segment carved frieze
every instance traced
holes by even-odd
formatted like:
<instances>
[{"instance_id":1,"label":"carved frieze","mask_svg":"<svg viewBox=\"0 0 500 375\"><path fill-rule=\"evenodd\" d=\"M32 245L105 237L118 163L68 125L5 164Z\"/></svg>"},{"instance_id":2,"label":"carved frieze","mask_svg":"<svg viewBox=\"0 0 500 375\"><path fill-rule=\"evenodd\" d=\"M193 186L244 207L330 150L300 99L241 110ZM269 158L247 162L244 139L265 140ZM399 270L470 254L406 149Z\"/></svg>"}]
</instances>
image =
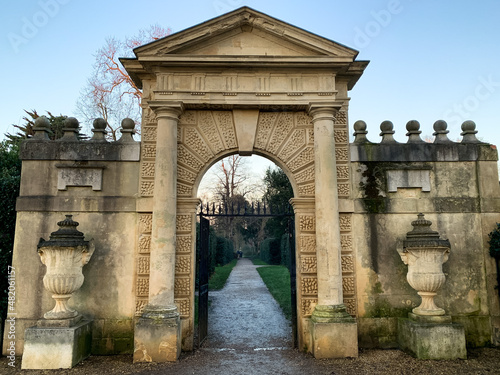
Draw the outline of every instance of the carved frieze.
<instances>
[{"instance_id":1,"label":"carved frieze","mask_svg":"<svg viewBox=\"0 0 500 375\"><path fill-rule=\"evenodd\" d=\"M349 184L341 183L337 185L338 195L340 196L344 196L342 197L349 196L350 192L350 188Z\"/></svg>"},{"instance_id":2,"label":"carved frieze","mask_svg":"<svg viewBox=\"0 0 500 375\"><path fill-rule=\"evenodd\" d=\"M145 275L149 274L150 268L150 257L148 256L139 256L137 259L137 273L140 275Z\"/></svg>"},{"instance_id":3,"label":"carved frieze","mask_svg":"<svg viewBox=\"0 0 500 375\"><path fill-rule=\"evenodd\" d=\"M290 132L293 128L294 124L293 123L293 114L289 112L280 113L277 121L270 141L266 149L271 153L276 154L280 146L286 137Z\"/></svg>"},{"instance_id":4,"label":"carved frieze","mask_svg":"<svg viewBox=\"0 0 500 375\"><path fill-rule=\"evenodd\" d=\"M295 175L296 182L300 184L304 182L315 181L315 168L313 164L312 166L308 167L302 171L296 174Z\"/></svg>"},{"instance_id":5,"label":"carved frieze","mask_svg":"<svg viewBox=\"0 0 500 375\"><path fill-rule=\"evenodd\" d=\"M182 318L186 318L190 316L190 309L191 311L190 304L190 300L187 298L176 298L174 301L178 309L179 314Z\"/></svg>"},{"instance_id":6,"label":"carved frieze","mask_svg":"<svg viewBox=\"0 0 500 375\"><path fill-rule=\"evenodd\" d=\"M341 244L342 252L349 252L353 250L352 237L351 235L341 235Z\"/></svg>"},{"instance_id":7,"label":"carved frieze","mask_svg":"<svg viewBox=\"0 0 500 375\"><path fill-rule=\"evenodd\" d=\"M190 253L192 248L192 239L191 235L178 235L176 239L177 240L176 244L176 252L179 253Z\"/></svg>"},{"instance_id":8,"label":"carved frieze","mask_svg":"<svg viewBox=\"0 0 500 375\"><path fill-rule=\"evenodd\" d=\"M139 253L144 254L150 253L151 237L150 235L141 234L139 238Z\"/></svg>"},{"instance_id":9,"label":"carved frieze","mask_svg":"<svg viewBox=\"0 0 500 375\"><path fill-rule=\"evenodd\" d=\"M177 194L178 196L189 197L192 195L192 187L179 183L177 185Z\"/></svg>"},{"instance_id":10,"label":"carved frieze","mask_svg":"<svg viewBox=\"0 0 500 375\"><path fill-rule=\"evenodd\" d=\"M343 144L348 143L348 136L347 131L343 130L336 130L338 129L334 130L334 138L336 143L338 143Z\"/></svg>"},{"instance_id":11,"label":"carved frieze","mask_svg":"<svg viewBox=\"0 0 500 375\"><path fill-rule=\"evenodd\" d=\"M300 185L298 189L299 191L299 196L314 196L315 194L315 184L309 184L305 185Z\"/></svg>"},{"instance_id":12,"label":"carved frieze","mask_svg":"<svg viewBox=\"0 0 500 375\"><path fill-rule=\"evenodd\" d=\"M198 111L198 125L203 135L208 141L212 151L216 154L220 152L224 149L220 136L211 111Z\"/></svg>"},{"instance_id":13,"label":"carved frieze","mask_svg":"<svg viewBox=\"0 0 500 375\"><path fill-rule=\"evenodd\" d=\"M178 162L183 164L197 171L198 171L203 167L204 163L199 160L192 152L187 149L184 145L180 144L179 146L178 144Z\"/></svg>"},{"instance_id":14,"label":"carved frieze","mask_svg":"<svg viewBox=\"0 0 500 375\"><path fill-rule=\"evenodd\" d=\"M314 309L318 302L317 299L303 298L302 297L301 306L301 310L303 317L307 317L311 315L314 310Z\"/></svg>"},{"instance_id":15,"label":"carved frieze","mask_svg":"<svg viewBox=\"0 0 500 375\"><path fill-rule=\"evenodd\" d=\"M148 303L148 299L146 298L137 298L136 301L136 305L135 314L136 316L140 316L141 315L144 308L147 304Z\"/></svg>"},{"instance_id":16,"label":"carved frieze","mask_svg":"<svg viewBox=\"0 0 500 375\"><path fill-rule=\"evenodd\" d=\"M301 280L301 289L302 295L317 295L318 291L318 281L316 277L302 277Z\"/></svg>"},{"instance_id":17,"label":"carved frieze","mask_svg":"<svg viewBox=\"0 0 500 375\"><path fill-rule=\"evenodd\" d=\"M317 271L317 260L316 256L301 256L300 261L300 271L303 273L316 273Z\"/></svg>"},{"instance_id":18,"label":"carved frieze","mask_svg":"<svg viewBox=\"0 0 500 375\"><path fill-rule=\"evenodd\" d=\"M315 231L316 226L315 217L316 216L310 215L300 215L299 220L300 231Z\"/></svg>"},{"instance_id":19,"label":"carved frieze","mask_svg":"<svg viewBox=\"0 0 500 375\"><path fill-rule=\"evenodd\" d=\"M175 271L178 274L189 274L191 270L191 257L189 256L176 256Z\"/></svg>"},{"instance_id":20,"label":"carved frieze","mask_svg":"<svg viewBox=\"0 0 500 375\"><path fill-rule=\"evenodd\" d=\"M136 283L136 295L140 297L148 297L149 293L149 277L138 277Z\"/></svg>"},{"instance_id":21,"label":"carved frieze","mask_svg":"<svg viewBox=\"0 0 500 375\"><path fill-rule=\"evenodd\" d=\"M344 298L343 302L346 307L347 311L347 313L354 317L357 315L357 309L356 302L355 298Z\"/></svg>"},{"instance_id":22,"label":"carved frieze","mask_svg":"<svg viewBox=\"0 0 500 375\"><path fill-rule=\"evenodd\" d=\"M353 256L351 255L342 255L341 260L342 272L346 273L350 273L354 272L354 263Z\"/></svg>"},{"instance_id":23,"label":"carved frieze","mask_svg":"<svg viewBox=\"0 0 500 375\"><path fill-rule=\"evenodd\" d=\"M283 147L278 156L283 160L286 161L290 158L290 156L306 145L306 133L305 129L297 129L293 131L293 132L290 138Z\"/></svg>"},{"instance_id":24,"label":"carved frieze","mask_svg":"<svg viewBox=\"0 0 500 375\"><path fill-rule=\"evenodd\" d=\"M141 196L153 196L154 192L154 181L146 181L142 180L140 184L140 190Z\"/></svg>"},{"instance_id":25,"label":"carved frieze","mask_svg":"<svg viewBox=\"0 0 500 375\"><path fill-rule=\"evenodd\" d=\"M295 157L288 162L286 163L292 172L294 172L310 163L314 162L314 148L309 146L303 150Z\"/></svg>"},{"instance_id":26,"label":"carved frieze","mask_svg":"<svg viewBox=\"0 0 500 375\"><path fill-rule=\"evenodd\" d=\"M349 179L349 167L346 165L340 165L342 166L337 166L337 178L340 179Z\"/></svg>"},{"instance_id":27,"label":"carved frieze","mask_svg":"<svg viewBox=\"0 0 500 375\"><path fill-rule=\"evenodd\" d=\"M139 229L141 233L150 233L152 229L152 214L140 214L139 217Z\"/></svg>"},{"instance_id":28,"label":"carved frieze","mask_svg":"<svg viewBox=\"0 0 500 375\"><path fill-rule=\"evenodd\" d=\"M190 215L177 215L176 222L176 228L177 232L190 232L192 229L192 216Z\"/></svg>"},{"instance_id":29,"label":"carved frieze","mask_svg":"<svg viewBox=\"0 0 500 375\"><path fill-rule=\"evenodd\" d=\"M351 231L352 227L351 219L351 215L347 214L340 214L339 216L340 226L340 230L343 231Z\"/></svg>"},{"instance_id":30,"label":"carved frieze","mask_svg":"<svg viewBox=\"0 0 500 375\"><path fill-rule=\"evenodd\" d=\"M150 178L154 177L155 169L155 164L151 162L143 162L141 166L141 176L144 177L150 177Z\"/></svg>"},{"instance_id":31,"label":"carved frieze","mask_svg":"<svg viewBox=\"0 0 500 375\"><path fill-rule=\"evenodd\" d=\"M199 156L203 160L209 160L213 155L205 143L196 129L191 127L187 127L184 134L185 134L184 138L185 144Z\"/></svg>"},{"instance_id":32,"label":"carved frieze","mask_svg":"<svg viewBox=\"0 0 500 375\"><path fill-rule=\"evenodd\" d=\"M278 113L274 112L261 112L259 115L257 131L255 146L256 148L265 149L276 120L278 117Z\"/></svg>"},{"instance_id":33,"label":"carved frieze","mask_svg":"<svg viewBox=\"0 0 500 375\"><path fill-rule=\"evenodd\" d=\"M355 294L355 284L354 277L350 276L344 276L342 279L342 281L343 293L349 295Z\"/></svg>"},{"instance_id":34,"label":"carved frieze","mask_svg":"<svg viewBox=\"0 0 500 375\"><path fill-rule=\"evenodd\" d=\"M191 290L191 285L190 278L182 277L176 277L175 280L174 291L175 289L175 295L189 295Z\"/></svg>"},{"instance_id":35,"label":"carved frieze","mask_svg":"<svg viewBox=\"0 0 500 375\"><path fill-rule=\"evenodd\" d=\"M315 253L316 251L316 239L315 235L300 235L299 240L300 238L300 252L309 253Z\"/></svg>"},{"instance_id":36,"label":"carved frieze","mask_svg":"<svg viewBox=\"0 0 500 375\"><path fill-rule=\"evenodd\" d=\"M156 127L153 127L143 126L141 130L141 137L142 141L149 142L155 142L156 140L156 131L157 131Z\"/></svg>"},{"instance_id":37,"label":"carved frieze","mask_svg":"<svg viewBox=\"0 0 500 375\"><path fill-rule=\"evenodd\" d=\"M214 117L221 131L223 139L226 145L226 148L229 149L236 148L237 144L232 112L228 111L214 111Z\"/></svg>"},{"instance_id":38,"label":"carved frieze","mask_svg":"<svg viewBox=\"0 0 500 375\"><path fill-rule=\"evenodd\" d=\"M347 162L349 158L348 151L347 147L336 147L335 152L336 156L336 160L339 162Z\"/></svg>"},{"instance_id":39,"label":"carved frieze","mask_svg":"<svg viewBox=\"0 0 500 375\"><path fill-rule=\"evenodd\" d=\"M143 144L142 147L142 158L155 158L156 154L156 145L152 144Z\"/></svg>"}]
</instances>

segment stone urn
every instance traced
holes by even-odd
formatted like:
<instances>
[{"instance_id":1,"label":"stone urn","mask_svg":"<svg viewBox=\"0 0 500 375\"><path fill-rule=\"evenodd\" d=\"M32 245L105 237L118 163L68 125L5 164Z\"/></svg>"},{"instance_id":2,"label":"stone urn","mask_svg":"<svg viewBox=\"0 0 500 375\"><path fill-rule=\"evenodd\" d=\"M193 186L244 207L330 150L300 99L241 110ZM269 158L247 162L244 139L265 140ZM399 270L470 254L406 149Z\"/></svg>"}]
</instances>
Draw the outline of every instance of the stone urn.
<instances>
[{"instance_id":1,"label":"stone urn","mask_svg":"<svg viewBox=\"0 0 500 375\"><path fill-rule=\"evenodd\" d=\"M442 270L442 266L448 259L450 251L450 245L449 240L444 240L439 238L439 233L430 229L432 222L424 219L424 215L420 213L417 220L412 222L413 230L407 233L406 240L403 241L403 251L400 255L404 263L408 265L408 270L407 279L411 287L416 290L422 299L421 305L412 310L414 314L424 316L438 316L445 315L445 310L436 306L434 300L437 290L445 283L445 276Z\"/></svg>"},{"instance_id":2,"label":"stone urn","mask_svg":"<svg viewBox=\"0 0 500 375\"><path fill-rule=\"evenodd\" d=\"M84 278L82 271L83 266L88 263L95 249L93 240L87 241L84 240L84 234L75 228L80 224L72 220L72 215L66 215L66 219L57 223L60 228L55 232L51 233L49 241L46 241L41 237L38 246L38 254L40 255L41 261L47 268L43 281L45 288L52 293L52 297L56 303L54 308L50 311L44 314L44 318L50 320L59 320L76 318L79 314L68 306L68 301L74 292L78 290L83 284Z\"/></svg>"}]
</instances>

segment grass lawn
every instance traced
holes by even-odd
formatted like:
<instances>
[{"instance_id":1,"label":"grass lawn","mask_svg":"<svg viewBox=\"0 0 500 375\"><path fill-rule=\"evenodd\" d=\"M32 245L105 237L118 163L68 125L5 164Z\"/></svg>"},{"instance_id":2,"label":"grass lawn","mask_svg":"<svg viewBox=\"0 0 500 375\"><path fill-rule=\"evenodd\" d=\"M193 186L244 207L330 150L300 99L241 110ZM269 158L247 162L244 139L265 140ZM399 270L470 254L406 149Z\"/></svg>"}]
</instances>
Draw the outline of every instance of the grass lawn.
<instances>
[{"instance_id":1,"label":"grass lawn","mask_svg":"<svg viewBox=\"0 0 500 375\"><path fill-rule=\"evenodd\" d=\"M266 266L257 268L257 270L272 295L280 306L286 318L290 320L292 315L291 308L291 300L290 277L288 269L284 266Z\"/></svg>"},{"instance_id":2,"label":"grass lawn","mask_svg":"<svg viewBox=\"0 0 500 375\"><path fill-rule=\"evenodd\" d=\"M209 290L219 290L223 288L232 270L237 263L237 259L235 259L224 266L216 267L214 272L209 280Z\"/></svg>"}]
</instances>

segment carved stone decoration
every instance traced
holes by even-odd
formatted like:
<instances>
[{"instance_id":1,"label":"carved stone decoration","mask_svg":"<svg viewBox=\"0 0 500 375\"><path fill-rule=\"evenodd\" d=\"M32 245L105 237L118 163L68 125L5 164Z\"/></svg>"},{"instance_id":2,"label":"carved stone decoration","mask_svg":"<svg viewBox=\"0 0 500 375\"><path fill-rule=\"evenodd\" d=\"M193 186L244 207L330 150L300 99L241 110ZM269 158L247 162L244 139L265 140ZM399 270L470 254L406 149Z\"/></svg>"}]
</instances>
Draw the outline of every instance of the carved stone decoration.
<instances>
[{"instance_id":1,"label":"carved stone decoration","mask_svg":"<svg viewBox=\"0 0 500 375\"><path fill-rule=\"evenodd\" d=\"M340 230L343 231L350 231L352 227L351 218L351 216L347 214L340 214L339 216L340 226Z\"/></svg>"},{"instance_id":2,"label":"carved stone decoration","mask_svg":"<svg viewBox=\"0 0 500 375\"><path fill-rule=\"evenodd\" d=\"M45 288L52 293L52 297L56 302L55 307L50 311L44 314L44 318L50 320L72 319L79 316L78 312L70 308L67 303L71 296L76 291L83 285L84 277L82 273L82 269L89 261L95 249L94 240L84 241L84 234L75 228L80 224L72 220L72 215L66 215L66 219L57 223L59 229L51 234L48 242L41 238L38 245L38 254L40 255L41 261L47 268L43 281Z\"/></svg>"},{"instance_id":3,"label":"carved stone decoration","mask_svg":"<svg viewBox=\"0 0 500 375\"><path fill-rule=\"evenodd\" d=\"M312 316L311 315L314 309L317 304L317 299L315 299L303 298L302 300L301 307L302 313L304 317Z\"/></svg>"},{"instance_id":4,"label":"carved stone decoration","mask_svg":"<svg viewBox=\"0 0 500 375\"><path fill-rule=\"evenodd\" d=\"M353 298L344 298L343 302L346 307L348 313L353 317L357 315L357 313L356 300Z\"/></svg>"},{"instance_id":5,"label":"carved stone decoration","mask_svg":"<svg viewBox=\"0 0 500 375\"><path fill-rule=\"evenodd\" d=\"M438 233L430 229L432 222L424 219L424 215L420 213L417 220L412 222L413 230L407 233L406 239L403 243L403 251L400 255L404 263L408 265L408 270L407 279L410 285L416 290L422 299L421 305L412 310L415 315L436 316L445 315L445 310L435 305L434 300L437 290L445 283L445 276L442 270L442 264L447 261L450 251L450 244L449 240L441 240Z\"/></svg>"},{"instance_id":6,"label":"carved stone decoration","mask_svg":"<svg viewBox=\"0 0 500 375\"><path fill-rule=\"evenodd\" d=\"M303 295L317 295L318 291L318 281L316 277L303 277L301 281L301 290Z\"/></svg>"},{"instance_id":7,"label":"carved stone decoration","mask_svg":"<svg viewBox=\"0 0 500 375\"><path fill-rule=\"evenodd\" d=\"M178 308L179 314L181 317L185 318L189 317L190 313L190 303L189 299L185 298L181 298L177 299L177 297L174 301Z\"/></svg>"}]
</instances>

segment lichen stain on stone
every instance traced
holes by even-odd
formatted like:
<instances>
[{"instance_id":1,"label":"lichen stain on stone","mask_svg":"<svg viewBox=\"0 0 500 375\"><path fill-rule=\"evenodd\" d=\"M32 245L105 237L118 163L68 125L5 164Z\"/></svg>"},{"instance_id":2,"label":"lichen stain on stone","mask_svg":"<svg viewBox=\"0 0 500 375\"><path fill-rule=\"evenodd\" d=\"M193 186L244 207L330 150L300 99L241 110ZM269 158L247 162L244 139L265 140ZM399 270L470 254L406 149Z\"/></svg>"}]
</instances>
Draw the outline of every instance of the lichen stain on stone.
<instances>
[{"instance_id":1,"label":"lichen stain on stone","mask_svg":"<svg viewBox=\"0 0 500 375\"><path fill-rule=\"evenodd\" d=\"M152 362L152 358L147 353L147 351L145 345L141 343L142 344L137 344L137 341L136 344L136 348L134 352L134 362Z\"/></svg>"}]
</instances>

